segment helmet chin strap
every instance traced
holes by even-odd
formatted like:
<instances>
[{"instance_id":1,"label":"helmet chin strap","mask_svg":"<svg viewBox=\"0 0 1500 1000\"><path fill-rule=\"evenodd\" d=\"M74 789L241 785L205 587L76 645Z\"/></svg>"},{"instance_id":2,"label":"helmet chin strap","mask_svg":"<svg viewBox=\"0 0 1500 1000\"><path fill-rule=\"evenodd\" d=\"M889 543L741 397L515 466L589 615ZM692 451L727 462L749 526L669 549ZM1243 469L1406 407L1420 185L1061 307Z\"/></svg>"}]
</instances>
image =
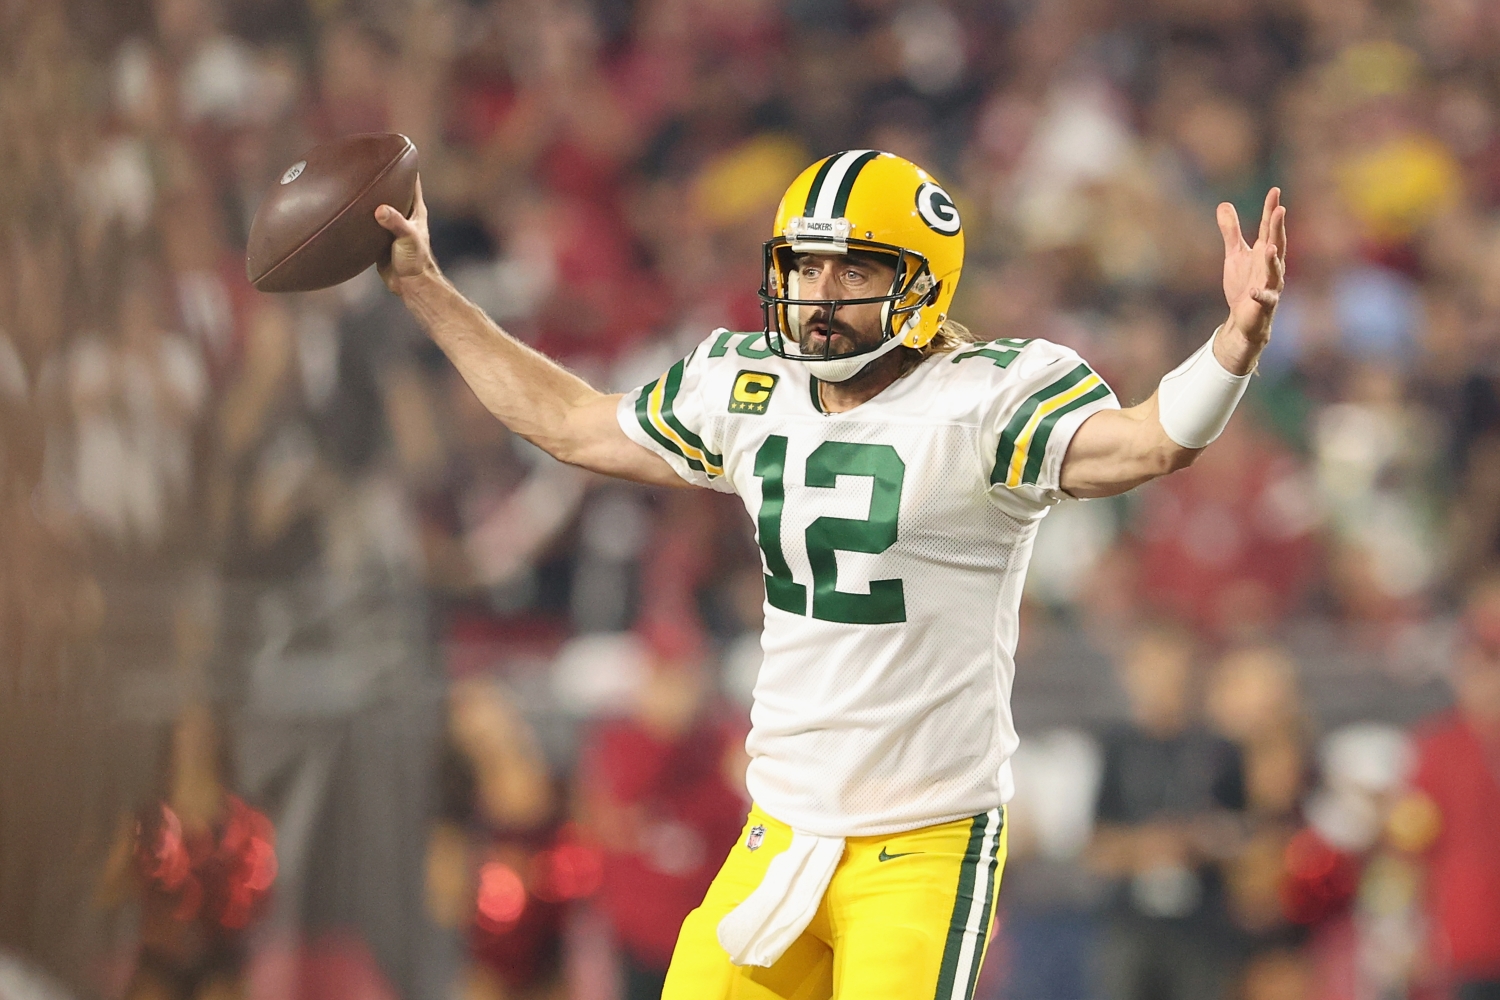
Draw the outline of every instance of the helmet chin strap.
<instances>
[{"instance_id":1,"label":"helmet chin strap","mask_svg":"<svg viewBox=\"0 0 1500 1000\"><path fill-rule=\"evenodd\" d=\"M826 382L842 382L851 378L872 362L902 345L908 330L917 324L921 309L909 314L900 329L873 351L852 356L803 361L816 378Z\"/></svg>"},{"instance_id":2,"label":"helmet chin strap","mask_svg":"<svg viewBox=\"0 0 1500 1000\"><path fill-rule=\"evenodd\" d=\"M851 378L868 365L880 357L901 346L902 340L901 336L893 336L872 351L856 355L824 359L806 360L799 359L819 380L827 382L842 382Z\"/></svg>"}]
</instances>

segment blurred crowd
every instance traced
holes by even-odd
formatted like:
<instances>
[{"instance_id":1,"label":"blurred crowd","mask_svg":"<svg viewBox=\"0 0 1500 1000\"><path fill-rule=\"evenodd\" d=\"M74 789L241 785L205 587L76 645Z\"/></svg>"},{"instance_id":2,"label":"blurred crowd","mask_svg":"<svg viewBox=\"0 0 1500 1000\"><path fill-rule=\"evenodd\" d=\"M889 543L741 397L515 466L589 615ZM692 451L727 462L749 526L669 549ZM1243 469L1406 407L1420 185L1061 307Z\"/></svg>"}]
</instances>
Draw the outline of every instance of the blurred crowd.
<instances>
[{"instance_id":1,"label":"blurred crowd","mask_svg":"<svg viewBox=\"0 0 1500 1000\"><path fill-rule=\"evenodd\" d=\"M262 296L244 278L245 235L262 192L312 144L350 132L403 131L417 143L437 258L456 284L508 330L610 391L652 379L715 327L759 330L760 245L783 187L812 159L853 146L890 150L928 167L959 203L970 249L954 312L981 337L1046 337L1080 350L1129 406L1210 333L1224 314L1214 204L1228 199L1251 221L1273 182L1289 207L1289 275L1273 338L1240 416L1194 467L1122 498L1054 508L1036 544L1017 660L1018 782L999 932L978 988L985 1000L1374 1000L1500 997L1500 432L1500 5L1464 0L0 0L0 709L33 719L128 719L153 737L100 750L141 773L25 851L2 820L68 797L0 780L0 997L170 998L655 997L679 922L700 896L742 823L745 713L758 664L763 569L735 499L606 481L558 464L497 424L371 272L324 293ZM57 856L82 917L55 916L73 950L27 926L62 883L30 884L31 858ZM17 736L0 768L29 769Z\"/></svg>"}]
</instances>

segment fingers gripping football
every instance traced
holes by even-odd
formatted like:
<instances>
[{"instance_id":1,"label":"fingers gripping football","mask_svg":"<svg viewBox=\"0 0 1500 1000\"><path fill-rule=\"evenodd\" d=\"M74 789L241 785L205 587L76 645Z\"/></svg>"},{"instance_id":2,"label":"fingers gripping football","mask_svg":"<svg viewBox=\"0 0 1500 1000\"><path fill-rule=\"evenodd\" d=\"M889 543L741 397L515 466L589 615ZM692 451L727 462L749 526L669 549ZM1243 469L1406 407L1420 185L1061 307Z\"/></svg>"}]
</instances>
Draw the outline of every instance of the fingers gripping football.
<instances>
[{"instance_id":1,"label":"fingers gripping football","mask_svg":"<svg viewBox=\"0 0 1500 1000\"><path fill-rule=\"evenodd\" d=\"M380 274L390 291L400 294L404 283L429 272L436 272L438 268L431 250L428 226L428 214L422 192L420 175L415 182L415 196L411 217L405 217L394 207L382 204L375 211L376 222L396 237L388 258L379 265Z\"/></svg>"}]
</instances>

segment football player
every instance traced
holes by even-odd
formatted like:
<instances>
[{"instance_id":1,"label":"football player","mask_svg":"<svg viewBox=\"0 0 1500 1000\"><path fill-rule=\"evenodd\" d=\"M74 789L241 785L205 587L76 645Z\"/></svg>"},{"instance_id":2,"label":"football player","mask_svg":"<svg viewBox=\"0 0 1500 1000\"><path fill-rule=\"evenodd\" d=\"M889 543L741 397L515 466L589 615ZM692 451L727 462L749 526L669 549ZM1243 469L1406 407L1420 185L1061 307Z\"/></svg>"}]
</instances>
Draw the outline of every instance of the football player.
<instances>
[{"instance_id":1,"label":"football player","mask_svg":"<svg viewBox=\"0 0 1500 1000\"><path fill-rule=\"evenodd\" d=\"M739 841L700 906L683 924L663 995L670 1000L717 998L970 999L988 940L1006 841L1004 805L1013 792L1008 760L1018 743L1008 704L1024 574L1039 520L1063 498L1111 496L1186 465L1223 430L1267 341L1285 273L1285 214L1277 188L1267 194L1255 244L1246 245L1232 205L1218 206L1229 317L1144 403L1122 410L1104 380L1074 351L1036 338L975 343L948 315L964 261L964 229L951 196L920 167L889 153L853 149L815 162L786 190L764 251L762 331L716 330L657 379L631 393L606 395L509 336L444 280L430 252L421 186L410 220L384 205L376 218L397 237L382 275L498 419L563 462L652 485L695 485L739 495L755 523L765 571L764 659L754 692L747 781L754 803Z\"/></svg>"}]
</instances>

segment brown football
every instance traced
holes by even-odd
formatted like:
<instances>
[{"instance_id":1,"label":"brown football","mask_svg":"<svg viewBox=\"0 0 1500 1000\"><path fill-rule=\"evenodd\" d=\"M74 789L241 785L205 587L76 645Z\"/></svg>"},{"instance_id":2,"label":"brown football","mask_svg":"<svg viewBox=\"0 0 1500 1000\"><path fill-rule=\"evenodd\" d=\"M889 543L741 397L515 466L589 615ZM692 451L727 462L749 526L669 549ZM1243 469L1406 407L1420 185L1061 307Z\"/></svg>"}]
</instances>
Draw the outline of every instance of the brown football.
<instances>
[{"instance_id":1,"label":"brown football","mask_svg":"<svg viewBox=\"0 0 1500 1000\"><path fill-rule=\"evenodd\" d=\"M408 215L412 210L418 165L417 149L408 137L398 134L378 133L347 136L315 147L304 158L288 167L258 207L248 237L247 274L254 287L263 292L307 291L332 286L352 278L384 257L394 238L375 221L373 212L381 204L389 204Z\"/></svg>"}]
</instances>

